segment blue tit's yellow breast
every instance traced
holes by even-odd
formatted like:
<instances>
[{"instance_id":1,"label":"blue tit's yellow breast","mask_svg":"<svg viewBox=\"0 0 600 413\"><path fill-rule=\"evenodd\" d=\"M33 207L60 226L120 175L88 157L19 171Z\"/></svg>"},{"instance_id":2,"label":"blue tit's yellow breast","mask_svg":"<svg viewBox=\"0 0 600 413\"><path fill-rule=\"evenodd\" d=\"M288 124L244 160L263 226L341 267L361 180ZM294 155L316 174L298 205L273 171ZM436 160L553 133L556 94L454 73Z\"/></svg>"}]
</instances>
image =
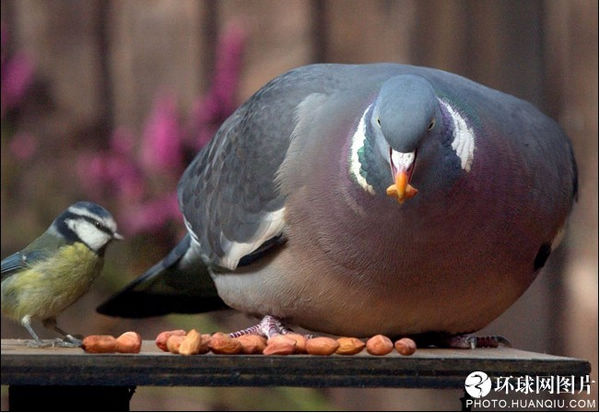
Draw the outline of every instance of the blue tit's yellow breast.
<instances>
[{"instance_id":1,"label":"blue tit's yellow breast","mask_svg":"<svg viewBox=\"0 0 600 413\"><path fill-rule=\"evenodd\" d=\"M50 317L54 317L72 304L86 292L102 270L104 260L80 242L59 248L55 254L11 276L2 282L2 313L11 318L20 319L27 314L42 320Z\"/></svg>"}]
</instances>

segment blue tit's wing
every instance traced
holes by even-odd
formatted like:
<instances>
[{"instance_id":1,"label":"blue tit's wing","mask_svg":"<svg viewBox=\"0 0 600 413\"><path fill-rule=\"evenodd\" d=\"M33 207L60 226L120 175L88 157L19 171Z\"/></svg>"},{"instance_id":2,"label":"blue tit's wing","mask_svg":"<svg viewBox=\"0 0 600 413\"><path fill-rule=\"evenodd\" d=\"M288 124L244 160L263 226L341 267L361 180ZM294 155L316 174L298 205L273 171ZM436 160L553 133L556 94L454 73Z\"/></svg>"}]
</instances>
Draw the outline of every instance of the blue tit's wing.
<instances>
[{"instance_id":1,"label":"blue tit's wing","mask_svg":"<svg viewBox=\"0 0 600 413\"><path fill-rule=\"evenodd\" d=\"M2 281L23 269L34 265L41 260L46 259L68 243L65 239L56 234L54 230L51 228L21 250L12 254L1 261L1 277Z\"/></svg>"},{"instance_id":2,"label":"blue tit's wing","mask_svg":"<svg viewBox=\"0 0 600 413\"><path fill-rule=\"evenodd\" d=\"M25 267L25 256L19 251L5 258L1 262L1 268L2 280L9 276L15 272Z\"/></svg>"},{"instance_id":3,"label":"blue tit's wing","mask_svg":"<svg viewBox=\"0 0 600 413\"><path fill-rule=\"evenodd\" d=\"M35 251L19 251L5 258L1 262L1 279L2 281L16 273L22 269L32 266L38 261L48 256L47 251L41 250Z\"/></svg>"}]
</instances>

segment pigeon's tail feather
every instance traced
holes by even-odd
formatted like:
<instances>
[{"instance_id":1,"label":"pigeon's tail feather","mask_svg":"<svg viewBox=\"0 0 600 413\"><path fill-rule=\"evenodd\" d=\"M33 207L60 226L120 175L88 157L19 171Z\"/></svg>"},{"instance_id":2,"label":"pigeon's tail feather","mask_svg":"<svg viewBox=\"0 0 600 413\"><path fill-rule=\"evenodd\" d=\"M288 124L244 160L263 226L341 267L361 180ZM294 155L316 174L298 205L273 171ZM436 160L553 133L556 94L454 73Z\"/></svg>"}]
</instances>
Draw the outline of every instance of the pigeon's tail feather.
<instances>
[{"instance_id":1,"label":"pigeon's tail feather","mask_svg":"<svg viewBox=\"0 0 600 413\"><path fill-rule=\"evenodd\" d=\"M214 284L207 268L200 259L192 260L193 264L186 258L186 266L182 265L182 259L190 247L190 239L188 234L166 257L97 308L98 312L105 315L129 318L139 318L165 315L171 313L198 313L228 308L218 295Z\"/></svg>"}]
</instances>

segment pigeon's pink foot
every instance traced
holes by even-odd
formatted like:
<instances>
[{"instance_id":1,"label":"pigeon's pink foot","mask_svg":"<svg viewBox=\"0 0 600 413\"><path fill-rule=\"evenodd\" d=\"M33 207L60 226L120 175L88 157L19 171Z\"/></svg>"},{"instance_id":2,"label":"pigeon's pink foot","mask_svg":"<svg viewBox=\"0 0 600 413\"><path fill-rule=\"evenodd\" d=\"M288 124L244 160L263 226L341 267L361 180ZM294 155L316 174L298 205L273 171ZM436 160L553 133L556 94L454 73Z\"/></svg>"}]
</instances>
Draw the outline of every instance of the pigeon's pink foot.
<instances>
[{"instance_id":1,"label":"pigeon's pink foot","mask_svg":"<svg viewBox=\"0 0 600 413\"><path fill-rule=\"evenodd\" d=\"M478 336L471 334L461 334L459 335L449 336L442 339L442 344L450 348L463 349L488 348L496 348L500 345L508 347L512 347L511 343L504 337L499 335L483 336Z\"/></svg>"},{"instance_id":2,"label":"pigeon's pink foot","mask_svg":"<svg viewBox=\"0 0 600 413\"><path fill-rule=\"evenodd\" d=\"M292 333L292 330L288 328L277 318L273 316L265 315L259 323L255 325L245 329L230 333L229 336L233 338L248 334L255 334L263 336L269 338L276 335Z\"/></svg>"}]
</instances>

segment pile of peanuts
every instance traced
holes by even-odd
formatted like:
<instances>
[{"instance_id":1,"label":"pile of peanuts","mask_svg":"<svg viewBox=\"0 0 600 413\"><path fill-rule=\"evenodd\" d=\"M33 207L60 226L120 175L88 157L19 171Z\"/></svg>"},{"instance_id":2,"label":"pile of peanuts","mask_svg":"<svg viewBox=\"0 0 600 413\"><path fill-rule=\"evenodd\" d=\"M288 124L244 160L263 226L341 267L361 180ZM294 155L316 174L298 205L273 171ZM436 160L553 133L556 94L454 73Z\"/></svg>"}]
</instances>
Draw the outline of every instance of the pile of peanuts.
<instances>
[{"instance_id":1,"label":"pile of peanuts","mask_svg":"<svg viewBox=\"0 0 600 413\"><path fill-rule=\"evenodd\" d=\"M128 331L116 338L110 335L91 335L84 338L81 346L86 352L93 353L112 353L116 352L121 353L139 353L142 345L142 337L136 332L132 331Z\"/></svg>"},{"instance_id":2,"label":"pile of peanuts","mask_svg":"<svg viewBox=\"0 0 600 413\"><path fill-rule=\"evenodd\" d=\"M337 354L342 355L353 355L359 353L365 348L369 354L381 356L388 354L395 349L401 354L407 356L413 354L416 350L416 344L411 338L402 338L393 343L389 338L383 335L374 335L366 343L355 337L342 337L335 339L328 337L320 337L308 338L303 335L294 333L273 336L267 340L263 337L251 334L233 338L224 333L202 334L193 329L187 333L183 330L166 331L159 334L156 339L156 344L161 350L184 355L204 354L211 351L215 354L250 354L281 355L298 354L325 355Z\"/></svg>"},{"instance_id":3,"label":"pile of peanuts","mask_svg":"<svg viewBox=\"0 0 600 413\"><path fill-rule=\"evenodd\" d=\"M210 351L215 354L249 354L282 355L296 354L329 355L333 354L346 355L354 355L366 348L367 352L372 355L382 356L391 353L395 348L398 353L405 356L412 355L416 350L416 344L411 338L402 338L393 343L391 339L383 335L375 335L365 342L357 338L351 337L340 337L336 339L324 336L311 338L295 333L274 336L268 339L260 336L251 334L233 338L224 333L202 334L193 329L186 333L185 329L160 332L155 341L157 346L164 351L184 355L204 354ZM142 345L142 337L136 332L130 331L122 334L116 338L110 335L92 335L84 338L82 348L88 353L139 353Z\"/></svg>"}]
</instances>

